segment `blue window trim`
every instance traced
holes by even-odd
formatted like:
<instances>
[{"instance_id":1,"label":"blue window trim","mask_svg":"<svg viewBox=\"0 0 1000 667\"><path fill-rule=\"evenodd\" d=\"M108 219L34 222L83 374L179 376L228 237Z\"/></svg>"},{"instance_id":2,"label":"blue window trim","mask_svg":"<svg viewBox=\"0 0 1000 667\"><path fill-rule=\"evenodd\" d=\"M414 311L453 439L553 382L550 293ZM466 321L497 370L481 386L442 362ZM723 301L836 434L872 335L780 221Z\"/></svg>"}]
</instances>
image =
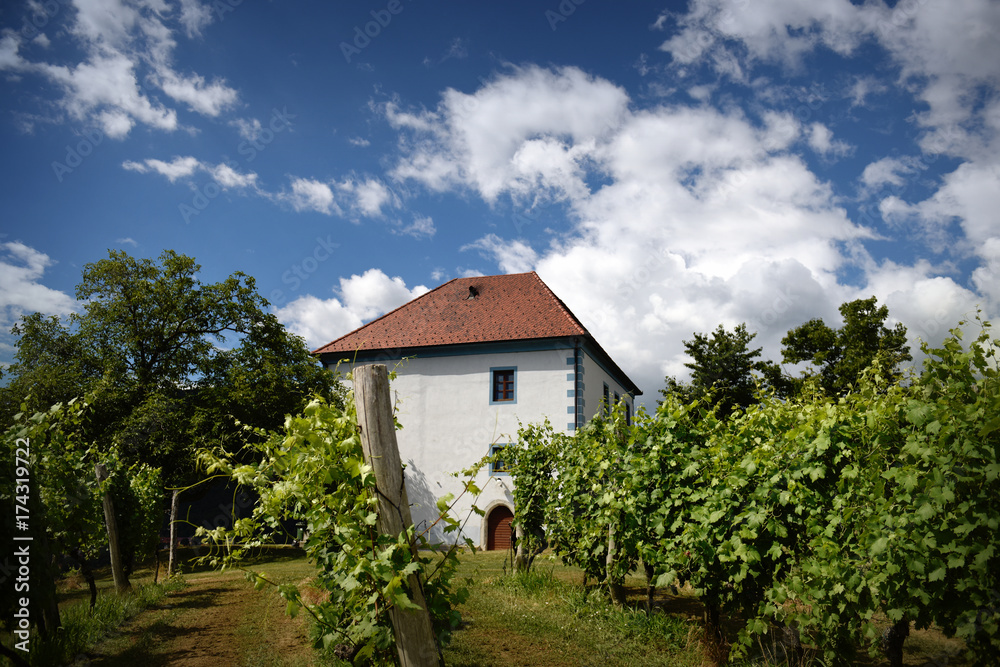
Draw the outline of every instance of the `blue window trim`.
<instances>
[{"instance_id":1,"label":"blue window trim","mask_svg":"<svg viewBox=\"0 0 1000 667\"><path fill-rule=\"evenodd\" d=\"M491 367L489 371L489 405L517 405L517 397L518 375L516 366L502 366L500 367ZM494 400L494 388L495 380L494 376L496 371L513 371L514 383L513 398L510 400L502 400L500 401Z\"/></svg>"},{"instance_id":2,"label":"blue window trim","mask_svg":"<svg viewBox=\"0 0 1000 667\"><path fill-rule=\"evenodd\" d=\"M491 460L489 464L489 476L509 476L509 472L502 470L494 470L494 464ZM494 455L498 451L508 446L508 444L495 444L490 446L490 456Z\"/></svg>"}]
</instances>

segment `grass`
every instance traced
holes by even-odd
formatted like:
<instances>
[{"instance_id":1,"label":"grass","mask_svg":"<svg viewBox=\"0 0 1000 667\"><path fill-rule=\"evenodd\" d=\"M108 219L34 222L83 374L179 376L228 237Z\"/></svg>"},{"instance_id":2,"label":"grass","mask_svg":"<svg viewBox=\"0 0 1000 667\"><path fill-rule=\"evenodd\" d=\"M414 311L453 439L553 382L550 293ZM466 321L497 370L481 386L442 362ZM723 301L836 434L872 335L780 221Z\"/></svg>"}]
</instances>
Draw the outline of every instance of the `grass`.
<instances>
[{"instance_id":1,"label":"grass","mask_svg":"<svg viewBox=\"0 0 1000 667\"><path fill-rule=\"evenodd\" d=\"M71 662L74 657L99 641L125 621L139 614L146 609L159 603L169 592L178 590L184 586L182 580L173 580L164 584L138 583L134 585L132 591L123 595L99 595L92 611L86 601L69 604L61 604L61 629L53 636L44 641L32 641L28 658L29 664L47 667Z\"/></svg>"},{"instance_id":2,"label":"grass","mask_svg":"<svg viewBox=\"0 0 1000 667\"><path fill-rule=\"evenodd\" d=\"M523 574L505 573L502 553L488 553L464 556L458 575L471 578L470 599L461 608L464 626L454 634L452 644L444 651L447 664L473 666L496 664L527 665L659 665L694 666L702 664L698 629L684 615L656 612L649 616L639 608L635 596L622 610L610 605L603 591L595 588L582 588L582 572L546 560L537 561L532 573Z\"/></svg>"},{"instance_id":3,"label":"grass","mask_svg":"<svg viewBox=\"0 0 1000 667\"><path fill-rule=\"evenodd\" d=\"M501 551L461 555L457 581L464 580L471 591L468 601L458 608L464 621L443 652L448 666L482 667L489 665L627 665L633 667L652 665L707 666L701 638L701 607L693 593L658 590L653 614L645 614L644 580L633 576L625 581L629 595L625 608L614 608L601 588L582 585L582 572L542 556L529 574L513 574ZM133 575L134 593L126 596L115 596L108 572L98 580L100 595L93 615L86 609L90 594L77 578L69 577L59 588L64 629L57 642L35 645L32 665L67 664L81 654L102 666L135 665L159 667L183 656L189 665L229 664L244 667L313 667L345 664L328 652L315 652L308 637L307 613L292 621L285 616L285 602L270 588L255 592L239 571L218 572L193 560L184 563L184 579L152 586L152 570L142 570ZM959 640L948 640L935 631L913 631L905 646L907 665L961 666ZM317 573L298 551L266 551L248 565L277 583L308 584ZM733 667L768 667L782 664L766 646L752 648L750 658ZM879 666L885 662L861 660L856 665ZM323 593L313 590L306 597L317 600Z\"/></svg>"}]
</instances>

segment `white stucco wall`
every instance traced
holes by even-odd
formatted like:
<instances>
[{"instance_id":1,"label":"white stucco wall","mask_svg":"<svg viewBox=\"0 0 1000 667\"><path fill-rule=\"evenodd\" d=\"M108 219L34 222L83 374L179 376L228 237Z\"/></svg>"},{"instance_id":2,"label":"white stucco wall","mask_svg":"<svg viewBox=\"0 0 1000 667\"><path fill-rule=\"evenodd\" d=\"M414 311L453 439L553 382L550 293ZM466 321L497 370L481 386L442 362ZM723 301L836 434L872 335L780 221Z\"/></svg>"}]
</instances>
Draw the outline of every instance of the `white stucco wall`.
<instances>
[{"instance_id":1,"label":"white stucco wall","mask_svg":"<svg viewBox=\"0 0 1000 667\"><path fill-rule=\"evenodd\" d=\"M613 378L609 372L598 362L596 358L584 351L583 373L584 391L584 422L588 421L596 415L602 404L605 384L609 387L610 403L614 403L615 392L632 407L634 415L633 399L629 397L623 386Z\"/></svg>"},{"instance_id":2,"label":"white stucco wall","mask_svg":"<svg viewBox=\"0 0 1000 667\"><path fill-rule=\"evenodd\" d=\"M450 493L461 496L462 482L449 474L471 466L489 453L492 444L505 444L516 439L519 419L524 424L539 422L548 417L554 428L565 432L573 419L573 366L566 361L574 356L572 349L409 358L401 362L385 362L398 376L390 384L401 428L397 435L401 457L406 467L405 475L413 520L420 531L437 517L436 500ZM501 502L513 508L511 478L504 474L491 476L485 467L475 479L482 492L479 498L460 497L455 506L455 515L468 518L462 534L479 544L482 518L470 511L473 503L484 510ZM515 402L491 404L491 368L515 368ZM433 541L446 539L438 526L431 533Z\"/></svg>"}]
</instances>

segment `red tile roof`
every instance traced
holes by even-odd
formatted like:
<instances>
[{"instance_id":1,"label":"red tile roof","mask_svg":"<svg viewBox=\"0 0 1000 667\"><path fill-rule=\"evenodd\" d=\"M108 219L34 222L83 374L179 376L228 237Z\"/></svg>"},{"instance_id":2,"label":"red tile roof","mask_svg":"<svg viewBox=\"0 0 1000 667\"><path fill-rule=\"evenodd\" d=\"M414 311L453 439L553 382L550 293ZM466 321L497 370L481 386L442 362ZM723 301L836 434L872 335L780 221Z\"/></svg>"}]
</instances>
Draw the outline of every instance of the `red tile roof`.
<instances>
[{"instance_id":1,"label":"red tile roof","mask_svg":"<svg viewBox=\"0 0 1000 667\"><path fill-rule=\"evenodd\" d=\"M357 351L392 350L447 345L516 341L551 338L582 337L590 340L616 371L621 371L565 305L542 281L535 272L466 278L452 280L314 351L322 355L342 353L348 357ZM627 385L635 385L621 372L622 377Z\"/></svg>"}]
</instances>

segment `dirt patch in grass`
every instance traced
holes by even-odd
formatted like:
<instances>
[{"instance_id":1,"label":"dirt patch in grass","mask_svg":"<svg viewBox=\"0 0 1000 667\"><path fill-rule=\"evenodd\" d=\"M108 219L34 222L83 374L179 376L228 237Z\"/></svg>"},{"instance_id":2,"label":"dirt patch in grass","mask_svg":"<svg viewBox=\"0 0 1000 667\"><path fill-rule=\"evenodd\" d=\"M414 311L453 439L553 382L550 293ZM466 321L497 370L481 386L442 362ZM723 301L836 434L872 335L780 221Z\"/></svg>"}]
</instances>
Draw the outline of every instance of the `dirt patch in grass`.
<instances>
[{"instance_id":1,"label":"dirt patch in grass","mask_svg":"<svg viewBox=\"0 0 1000 667\"><path fill-rule=\"evenodd\" d=\"M117 634L98 645L81 665L120 667L139 665L143 667L213 667L221 665L284 666L315 665L315 655L309 644L303 619L292 619L284 615L284 602L271 590L255 591L248 582L229 575L197 578L182 590L169 596L156 608L148 611L119 629Z\"/></svg>"}]
</instances>

